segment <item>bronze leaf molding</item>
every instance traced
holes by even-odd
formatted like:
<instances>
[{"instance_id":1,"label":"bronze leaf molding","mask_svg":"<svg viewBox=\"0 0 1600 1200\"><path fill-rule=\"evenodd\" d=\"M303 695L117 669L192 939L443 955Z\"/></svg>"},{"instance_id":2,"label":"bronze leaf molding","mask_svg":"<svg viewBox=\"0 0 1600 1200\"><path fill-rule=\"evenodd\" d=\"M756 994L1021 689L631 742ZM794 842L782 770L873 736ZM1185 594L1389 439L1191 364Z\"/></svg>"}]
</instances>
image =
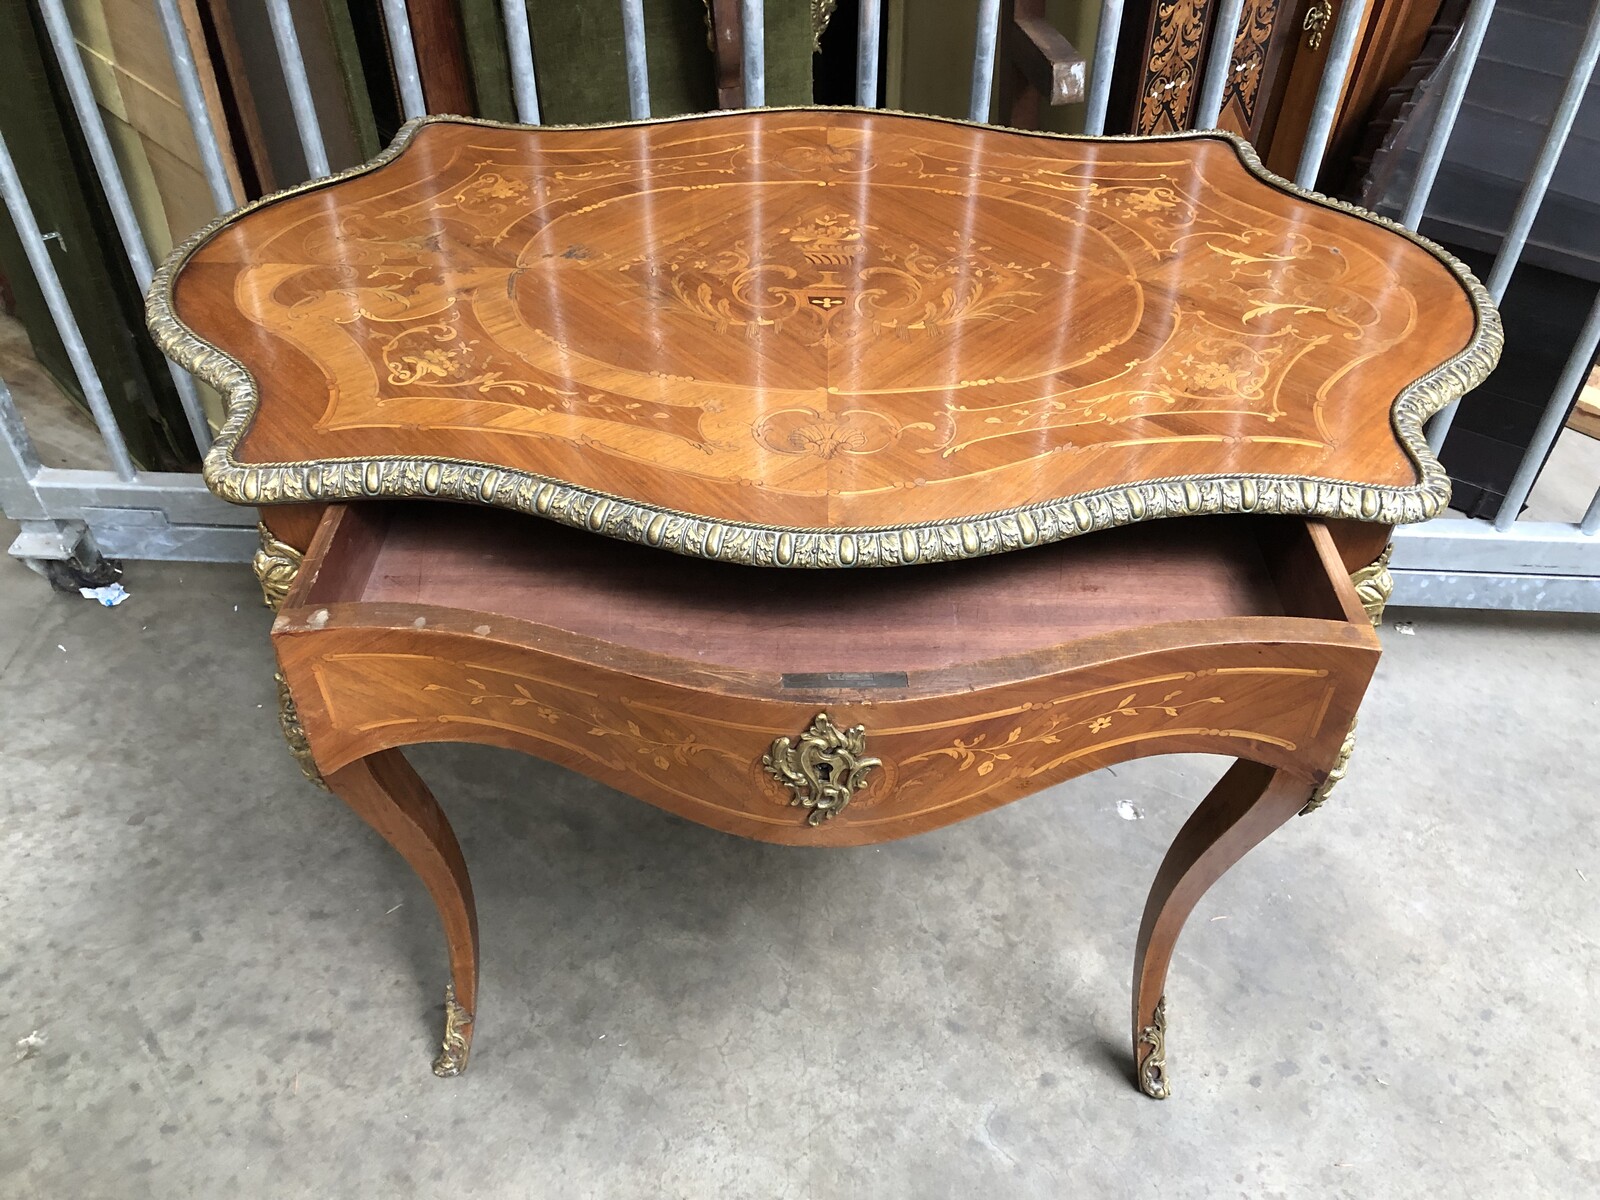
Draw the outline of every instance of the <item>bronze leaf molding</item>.
<instances>
[{"instance_id":1,"label":"bronze leaf molding","mask_svg":"<svg viewBox=\"0 0 1600 1200\"><path fill-rule=\"evenodd\" d=\"M992 128L959 119L844 107L798 106L699 113L599 125L525 126L440 114L411 119L383 152L362 165L260 198L207 224L174 250L156 272L147 294L147 322L156 343L170 358L219 391L227 404L227 417L203 464L209 488L226 501L250 506L389 498L455 500L508 508L623 540L708 559L757 566L815 568L894 566L974 558L1158 518L1206 514L1268 513L1395 525L1427 521L1445 509L1450 495L1449 479L1424 439L1423 425L1430 417L1483 381L1499 359L1504 339L1499 315L1485 288L1465 264L1433 242L1397 223L1347 202L1304 189L1266 169L1252 145L1230 132L1208 131L1098 139L1119 141L1215 138L1229 141L1248 172L1272 188L1389 230L1427 251L1454 273L1476 310L1474 336L1458 354L1405 387L1394 400L1390 425L1420 475L1418 484L1401 487L1272 474L1178 476L1076 494L1028 506L962 518L893 526L820 529L713 520L612 495L532 473L470 460L392 456L265 464L242 464L234 454L258 407L257 382L237 360L196 335L174 313L173 280L187 259L225 225L259 207L375 170L398 157L422 125L439 122L523 129L585 129L709 120L732 113L783 112L883 114L941 123ZM1086 136L1006 130L1018 136L1083 141Z\"/></svg>"}]
</instances>

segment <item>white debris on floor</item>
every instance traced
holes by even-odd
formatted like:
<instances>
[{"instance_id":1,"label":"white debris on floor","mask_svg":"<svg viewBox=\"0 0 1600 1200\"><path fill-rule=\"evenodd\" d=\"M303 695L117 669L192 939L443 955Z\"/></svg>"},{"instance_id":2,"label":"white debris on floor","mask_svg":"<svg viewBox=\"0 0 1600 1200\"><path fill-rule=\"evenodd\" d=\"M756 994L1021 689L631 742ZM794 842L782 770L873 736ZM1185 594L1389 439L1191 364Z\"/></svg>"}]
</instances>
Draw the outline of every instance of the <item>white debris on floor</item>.
<instances>
[{"instance_id":1,"label":"white debris on floor","mask_svg":"<svg viewBox=\"0 0 1600 1200\"><path fill-rule=\"evenodd\" d=\"M87 587L80 588L80 593L84 598L96 600L105 607L115 607L130 598L130 594L119 581L107 585L93 588Z\"/></svg>"},{"instance_id":2,"label":"white debris on floor","mask_svg":"<svg viewBox=\"0 0 1600 1200\"><path fill-rule=\"evenodd\" d=\"M45 1044L47 1039L40 1031L34 1030L15 1043L18 1051L16 1061L20 1062L34 1056Z\"/></svg>"}]
</instances>

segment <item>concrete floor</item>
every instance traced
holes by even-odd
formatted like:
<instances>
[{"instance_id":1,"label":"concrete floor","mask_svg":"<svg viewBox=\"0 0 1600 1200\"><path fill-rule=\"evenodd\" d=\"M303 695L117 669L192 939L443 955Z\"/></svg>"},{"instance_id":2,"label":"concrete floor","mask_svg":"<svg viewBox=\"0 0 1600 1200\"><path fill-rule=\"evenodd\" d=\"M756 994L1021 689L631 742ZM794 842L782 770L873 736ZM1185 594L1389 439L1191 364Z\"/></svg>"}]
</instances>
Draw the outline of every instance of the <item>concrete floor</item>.
<instances>
[{"instance_id":1,"label":"concrete floor","mask_svg":"<svg viewBox=\"0 0 1600 1200\"><path fill-rule=\"evenodd\" d=\"M1274 836L1206 897L1184 937L1168 992L1174 1100L1155 1104L1132 1089L1125 1028L1131 948L1146 888L1166 844L1219 769L1218 759L1158 759L1098 774L960 826L883 848L816 853L741 842L680 821L574 775L501 751L429 746L414 757L449 811L474 872L486 959L473 1066L456 1081L431 1076L445 976L442 943L427 897L398 858L335 800L303 783L277 732L265 612L245 567L130 564L131 600L115 611L48 591L42 580L0 557L0 1197L669 1197L1572 1196L1600 1194L1596 1023L1600 871L1593 782L1600 630L1595 621L1415 612L1413 637L1391 630L1350 776L1325 809ZM1143 808L1142 821L1118 817L1121 799Z\"/></svg>"}]
</instances>

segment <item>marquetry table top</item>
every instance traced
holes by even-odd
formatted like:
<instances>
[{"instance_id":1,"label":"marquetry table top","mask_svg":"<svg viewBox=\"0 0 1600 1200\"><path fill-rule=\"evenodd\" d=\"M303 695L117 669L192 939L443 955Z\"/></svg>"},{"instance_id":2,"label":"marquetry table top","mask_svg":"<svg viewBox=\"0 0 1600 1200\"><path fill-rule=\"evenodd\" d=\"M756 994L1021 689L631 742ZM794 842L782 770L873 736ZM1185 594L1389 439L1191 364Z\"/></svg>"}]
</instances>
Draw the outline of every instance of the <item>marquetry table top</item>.
<instances>
[{"instance_id":1,"label":"marquetry table top","mask_svg":"<svg viewBox=\"0 0 1600 1200\"><path fill-rule=\"evenodd\" d=\"M877 565L968 557L1175 513L1260 511L1339 516L1387 524L1426 519L1444 507L1449 484L1420 437L1421 422L1486 376L1499 351L1499 321L1484 291L1461 264L1413 234L1270 176L1247 145L1219 133L1146 139L1065 138L860 110L800 109L729 113L593 128L523 128L439 117L408 125L384 155L358 170L270 198L212 224L175 253L151 287L150 324L167 352L224 393L230 416L206 463L207 482L229 501L264 504L396 495L490 503L694 555L771 565Z\"/></svg>"}]
</instances>

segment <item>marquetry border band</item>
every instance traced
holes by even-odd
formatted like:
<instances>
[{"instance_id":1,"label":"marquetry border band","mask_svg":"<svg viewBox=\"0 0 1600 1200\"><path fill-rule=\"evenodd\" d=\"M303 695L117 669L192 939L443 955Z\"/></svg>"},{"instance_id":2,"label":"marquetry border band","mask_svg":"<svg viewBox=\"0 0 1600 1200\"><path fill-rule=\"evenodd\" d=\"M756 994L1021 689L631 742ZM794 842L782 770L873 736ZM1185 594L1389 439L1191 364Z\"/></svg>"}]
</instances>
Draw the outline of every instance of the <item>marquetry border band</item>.
<instances>
[{"instance_id":1,"label":"marquetry border band","mask_svg":"<svg viewBox=\"0 0 1600 1200\"><path fill-rule=\"evenodd\" d=\"M1180 140L1202 137L1226 139L1252 174L1270 187L1392 231L1426 250L1454 273L1474 305L1476 332L1462 351L1400 391L1390 415L1396 437L1419 471L1419 484L1402 487L1279 475L1180 476L1088 492L1021 508L944 521L866 528L794 528L716 520L633 501L518 470L469 461L396 456L266 464L243 464L234 455L257 410L258 384L241 363L196 335L176 315L172 292L176 273L190 256L222 227L255 208L377 169L399 156L423 124L444 122L520 128L471 118L437 115L409 121L380 155L356 168L262 198L211 222L174 250L155 275L147 296L147 319L156 342L169 357L220 391L229 414L203 466L207 485L226 501L250 505L329 502L383 497L467 501L525 512L604 535L697 557L758 566L816 568L891 566L974 558L1153 519L1200 514L1263 513L1352 520L1392 525L1430 520L1446 507L1450 480L1425 442L1423 426L1427 419L1483 381L1498 360L1504 340L1500 319L1489 294L1468 268L1444 249L1397 223L1344 201L1304 189L1268 171L1251 145L1226 131L1204 131L1117 140ZM744 112L880 113L884 111L802 107ZM724 112L615 123L625 125L715 119ZM1073 135L1007 130L1018 136L1086 140ZM543 131L609 126L521 126ZM922 120L971 126L951 118L916 116Z\"/></svg>"}]
</instances>

